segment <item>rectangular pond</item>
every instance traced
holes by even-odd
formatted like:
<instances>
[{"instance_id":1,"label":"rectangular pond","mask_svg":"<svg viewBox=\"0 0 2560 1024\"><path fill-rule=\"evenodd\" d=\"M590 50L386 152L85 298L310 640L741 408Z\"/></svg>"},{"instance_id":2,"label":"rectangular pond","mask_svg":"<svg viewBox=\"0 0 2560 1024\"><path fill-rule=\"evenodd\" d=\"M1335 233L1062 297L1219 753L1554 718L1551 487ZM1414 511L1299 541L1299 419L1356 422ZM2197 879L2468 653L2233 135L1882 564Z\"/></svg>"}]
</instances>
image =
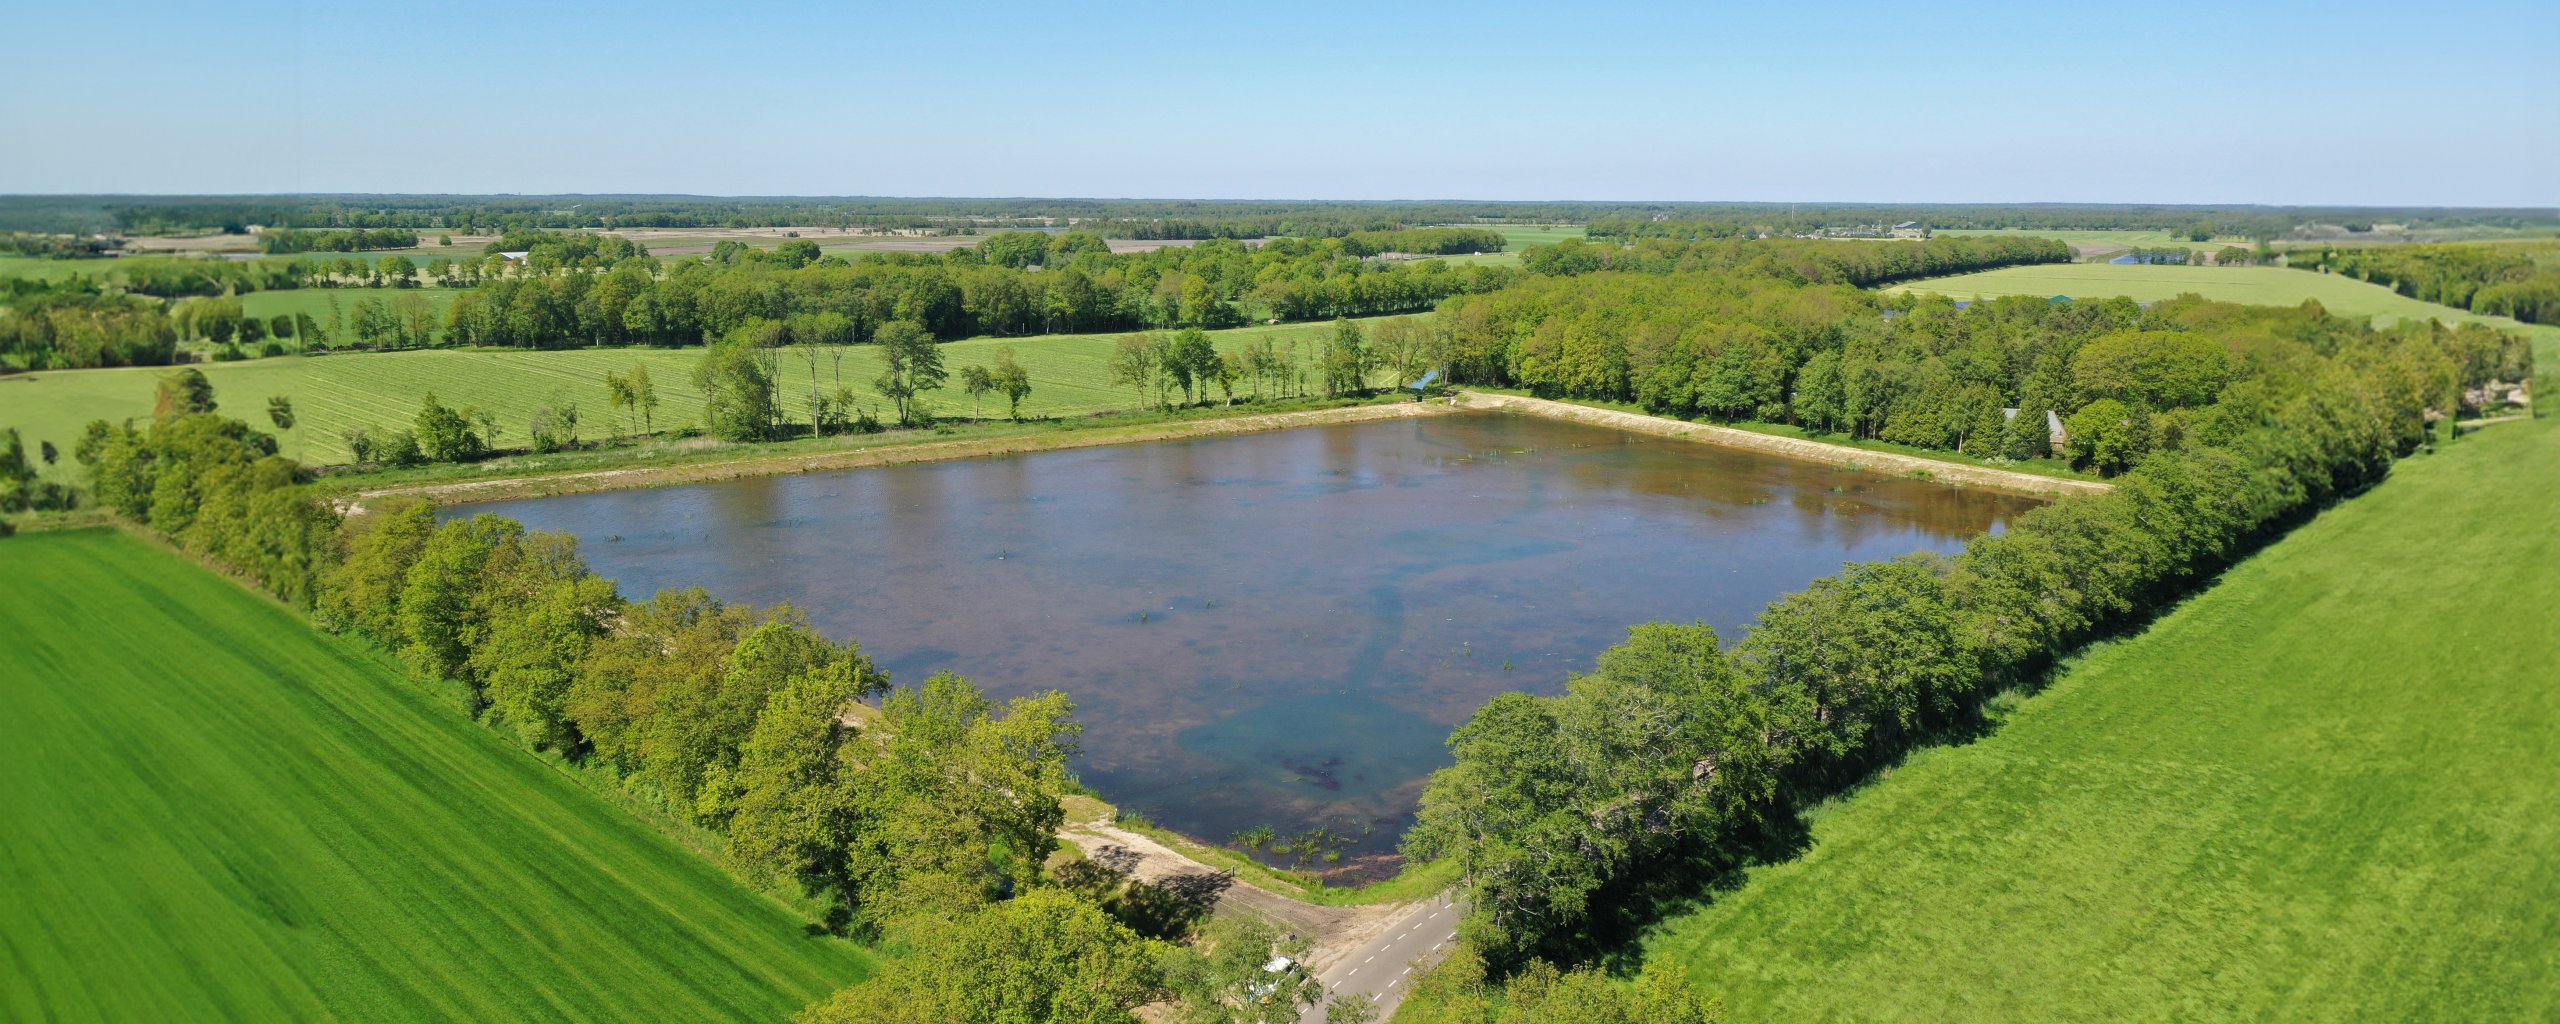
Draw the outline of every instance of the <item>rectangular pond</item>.
<instances>
[{"instance_id":1,"label":"rectangular pond","mask_svg":"<svg viewBox=\"0 0 2560 1024\"><path fill-rule=\"evenodd\" d=\"M1318 827L1351 837L1346 863L1393 851L1450 731L1492 695L1514 689L1552 693L1636 622L1706 620L1730 637L1770 600L1850 563L1924 549L1950 551L2037 504L2035 500L1519 415L1466 414L464 506L446 515L492 512L579 536L590 564L633 596L698 584L726 601L799 604L830 635L853 638L906 684L951 668L1000 696L1061 687L1075 699L1086 730L1079 775L1108 798L1185 833L1215 841L1263 824L1287 835Z\"/></svg>"}]
</instances>

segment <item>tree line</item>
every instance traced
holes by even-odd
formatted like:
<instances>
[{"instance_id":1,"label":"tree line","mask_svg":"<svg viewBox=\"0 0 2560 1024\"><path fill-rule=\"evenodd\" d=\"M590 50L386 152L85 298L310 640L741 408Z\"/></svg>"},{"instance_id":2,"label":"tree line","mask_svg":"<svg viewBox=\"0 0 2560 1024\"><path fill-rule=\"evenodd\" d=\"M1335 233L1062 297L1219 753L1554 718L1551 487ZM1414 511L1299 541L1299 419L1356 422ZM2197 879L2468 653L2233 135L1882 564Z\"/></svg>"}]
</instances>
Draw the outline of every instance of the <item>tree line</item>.
<instances>
[{"instance_id":1,"label":"tree line","mask_svg":"<svg viewBox=\"0 0 2560 1024\"><path fill-rule=\"evenodd\" d=\"M1437 260L1382 262L1362 258L1337 239L1285 239L1253 249L1226 240L1144 253L1115 254L1067 236L1036 249L1007 235L943 254L866 253L854 258L816 254L816 246L762 251L740 245L699 260L624 259L607 270L499 268L447 307L445 333L448 344L544 347L637 343L688 344L726 337L751 320L779 321L831 314L848 324L850 343L867 343L888 323L912 321L936 339L1189 327L1222 328L1258 319L1297 321L1421 311L1452 295L1492 291L1519 276L1513 269L1485 266L1459 267Z\"/></svg>"},{"instance_id":2,"label":"tree line","mask_svg":"<svg viewBox=\"0 0 2560 1024\"><path fill-rule=\"evenodd\" d=\"M2121 472L2154 447L2175 446L2226 388L2293 373L2294 342L2307 337L2328 345L2357 332L2311 305L2300 322L2233 318L2226 307L2188 298L2143 307L2123 299L2075 302L2018 297L1959 305L1939 297L1886 295L1840 285L1799 284L1794 269L1771 265L1758 274L1593 274L1575 278L1531 277L1501 292L1451 299L1431 320L1433 355L1458 382L1526 388L1546 396L1633 402L1658 415L1791 424L1811 430L1994 458L2063 458L2104 473ZM2413 407L2450 415L2460 410L2460 392L2491 379L2519 380L2530 355L2524 339L2480 325L2400 327L2429 336L2427 343L2393 350ZM2067 424L2059 447L2048 425L2048 413Z\"/></svg>"},{"instance_id":3,"label":"tree line","mask_svg":"<svg viewBox=\"0 0 2560 1024\"><path fill-rule=\"evenodd\" d=\"M2363 490L2430 438L2431 375L2467 357L2456 332L2422 326L2385 331L2322 312L2185 301L2140 314L2141 323L2195 338L2118 336L2110 323L2078 353L2109 343L2108 374L2070 387L2177 389L2153 398L2191 411L2173 437L2158 438L2106 492L2062 498L1947 557L1928 553L1854 565L1770 604L1732 644L1706 624L1642 623L1552 698L1512 693L1493 699L1449 738L1455 762L1430 780L1405 850L1419 860L1454 859L1463 867L1470 911L1462 933L1499 968L1541 957L1576 959L1630 936L1652 908L1788 842L1801 813L1909 748L1972 728L1990 694L2035 683L2066 651L2138 624L2324 505ZM2206 352L2227 352L2267 370L2215 382ZM1949 323L1987 329L2032 307L1997 304L1988 321L1942 311ZM1843 304L1844 318L1873 317Z\"/></svg>"},{"instance_id":4,"label":"tree line","mask_svg":"<svg viewBox=\"0 0 2560 1024\"><path fill-rule=\"evenodd\" d=\"M327 251L342 252L415 247L420 243L416 231L396 228L354 228L311 230L287 228L272 228L262 232L258 239L259 252L271 254L284 254Z\"/></svg>"},{"instance_id":5,"label":"tree line","mask_svg":"<svg viewBox=\"0 0 2560 1024\"><path fill-rule=\"evenodd\" d=\"M2067 244L2049 239L1996 236L1899 241L1849 242L1784 238L1706 239L1691 241L1647 239L1625 246L1588 243L1578 239L1529 248L1523 255L1523 266L1535 274L1566 276L1611 270L1658 274L1727 270L1755 276L1778 276L1797 281L1868 286L1902 280L2027 264L2068 262L2073 254Z\"/></svg>"},{"instance_id":6,"label":"tree line","mask_svg":"<svg viewBox=\"0 0 2560 1024\"><path fill-rule=\"evenodd\" d=\"M2409 297L2536 324L2560 324L2560 246L2544 245L2399 245L2348 249L2294 250L2286 255L2288 265L2302 269L2337 273L2385 286Z\"/></svg>"},{"instance_id":7,"label":"tree line","mask_svg":"<svg viewBox=\"0 0 2560 1024\"><path fill-rule=\"evenodd\" d=\"M2480 225L2507 227L2552 226L2552 210L2531 208L2399 208L2226 205L2076 204L1910 204L1721 202L1580 202L1171 200L624 196L0 196L0 230L146 234L244 230L252 225L304 228L436 228L474 232L522 229L607 229L637 227L812 227L950 230L1109 226L1114 237L1173 238L1316 236L1437 224L1588 223L1605 226L1594 234L1615 234L1615 227L1727 220L1778 234L1854 225L1917 221L1942 230L2019 229L2072 230L2097 229L2188 230L2271 238L2300 224L2401 223L2423 228Z\"/></svg>"}]
</instances>

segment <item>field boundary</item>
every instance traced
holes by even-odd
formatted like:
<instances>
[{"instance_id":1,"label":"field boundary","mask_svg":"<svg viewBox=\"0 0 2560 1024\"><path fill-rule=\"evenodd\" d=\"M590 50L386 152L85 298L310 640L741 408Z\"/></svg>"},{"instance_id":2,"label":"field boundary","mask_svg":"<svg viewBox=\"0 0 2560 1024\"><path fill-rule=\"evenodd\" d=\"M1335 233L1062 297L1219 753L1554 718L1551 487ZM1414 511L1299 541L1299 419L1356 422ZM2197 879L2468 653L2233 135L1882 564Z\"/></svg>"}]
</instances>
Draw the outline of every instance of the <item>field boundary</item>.
<instances>
[{"instance_id":1,"label":"field boundary","mask_svg":"<svg viewBox=\"0 0 2560 1024\"><path fill-rule=\"evenodd\" d=\"M1506 410L1644 433L1895 475L1926 476L1941 482L2044 496L2105 492L2113 485L2099 481L2077 480L1931 459L1607 409L1531 397L1462 390L1465 407Z\"/></svg>"},{"instance_id":2,"label":"field boundary","mask_svg":"<svg viewBox=\"0 0 2560 1024\"><path fill-rule=\"evenodd\" d=\"M815 453L752 455L732 460L671 466L638 467L495 479L425 483L361 491L339 501L342 513L362 514L365 502L394 497L421 497L445 503L468 503L688 484L751 477L942 461L1279 430L1301 427L1378 421L1447 414L1458 411L1447 404L1404 402L1254 415L1225 416L1126 429L1047 433L1026 436L956 440Z\"/></svg>"}]
</instances>

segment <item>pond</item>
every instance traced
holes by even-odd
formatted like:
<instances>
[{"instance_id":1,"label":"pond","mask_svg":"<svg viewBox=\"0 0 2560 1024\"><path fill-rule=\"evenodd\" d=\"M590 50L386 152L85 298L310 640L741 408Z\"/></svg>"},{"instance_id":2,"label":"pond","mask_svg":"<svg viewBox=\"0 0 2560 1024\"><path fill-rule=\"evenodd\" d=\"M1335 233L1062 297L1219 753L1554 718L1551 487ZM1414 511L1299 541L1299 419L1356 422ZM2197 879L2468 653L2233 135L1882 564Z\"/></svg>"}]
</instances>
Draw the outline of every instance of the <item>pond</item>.
<instances>
[{"instance_id":1,"label":"pond","mask_svg":"<svg viewBox=\"0 0 2560 1024\"><path fill-rule=\"evenodd\" d=\"M1110 801L1212 842L1264 824L1287 836L1318 827L1345 838L1345 863L1379 867L1409 822L1426 775L1446 762L1446 736L1491 696L1510 689L1552 693L1636 622L1706 620L1730 638L1767 602L1847 563L1926 549L1950 551L2037 504L2035 500L1519 415L1469 413L1229 436L496 503L447 510L449 515L489 511L580 536L590 565L634 596L696 584L729 601L799 604L830 635L854 638L902 683L954 669L1000 697L1059 687L1073 696L1086 727L1078 774Z\"/></svg>"}]
</instances>

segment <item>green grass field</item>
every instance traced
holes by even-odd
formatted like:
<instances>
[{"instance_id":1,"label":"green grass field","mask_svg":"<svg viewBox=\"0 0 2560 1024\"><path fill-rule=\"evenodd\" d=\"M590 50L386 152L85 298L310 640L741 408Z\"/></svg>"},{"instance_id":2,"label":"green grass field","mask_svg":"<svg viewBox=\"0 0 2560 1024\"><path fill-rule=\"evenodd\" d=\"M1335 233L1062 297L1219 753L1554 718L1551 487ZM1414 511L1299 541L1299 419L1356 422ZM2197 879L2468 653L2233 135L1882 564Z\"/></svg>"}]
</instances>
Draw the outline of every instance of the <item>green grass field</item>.
<instances>
[{"instance_id":1,"label":"green grass field","mask_svg":"<svg viewBox=\"0 0 2560 1024\"><path fill-rule=\"evenodd\" d=\"M2149 303L2192 292L2214 300L2266 305L2294 305L2315 298L2332 314L2367 317L2380 326L2406 319L2437 319L2449 322L2476 321L2535 335L2539 341L2560 334L2560 328L2523 324L2504 317L2486 317L2404 296L2387 288L2342 276L2278 267L2204 267L2098 264L2031 265L1909 282L1886 290L1936 293L1963 300L2016 295L2103 298L2121 295Z\"/></svg>"},{"instance_id":2,"label":"green grass field","mask_svg":"<svg viewBox=\"0 0 2560 1024\"><path fill-rule=\"evenodd\" d=\"M2546 1021L2560 1019L2560 621L2560 420L2491 426L2435 455L2406 460L2380 488L2326 512L2138 635L2087 654L2042 693L2016 702L1999 731L1970 745L1927 750L1814 816L1810 849L1656 931L1646 961L1684 965L1698 985L1729 1000L1736 1020L1999 1021L2223 1020Z\"/></svg>"},{"instance_id":3,"label":"green grass field","mask_svg":"<svg viewBox=\"0 0 2560 1024\"><path fill-rule=\"evenodd\" d=\"M0 947L8 958L0 1020L777 1020L868 971L870 955L841 939L808 937L805 920L408 683L386 660L314 631L296 615L149 543L113 531L80 531L0 539L0 710L14 737L0 748L0 817L8 826L0 847Z\"/></svg>"},{"instance_id":4,"label":"green grass field","mask_svg":"<svg viewBox=\"0 0 2560 1024\"><path fill-rule=\"evenodd\" d=\"M1997 236L2049 238L2080 246L2137 248L2182 247L2208 250L2225 246L2247 247L2253 243L2249 238L2238 236L2221 236L2210 242L2194 242L2182 233L2175 234L2165 231L2103 229L2079 230L2004 229L1939 229L1934 233L1940 236Z\"/></svg>"},{"instance_id":5,"label":"green grass field","mask_svg":"<svg viewBox=\"0 0 2560 1024\"><path fill-rule=\"evenodd\" d=\"M325 328L329 320L331 301L335 300L343 320L352 318L355 304L369 297L386 303L406 293L424 297L435 312L440 336L444 310L462 290L436 287L414 288L303 288L249 292L241 296L244 314L264 319L288 313L304 313ZM342 330L345 340L353 341L351 332Z\"/></svg>"},{"instance_id":6,"label":"green grass field","mask_svg":"<svg viewBox=\"0 0 2560 1024\"><path fill-rule=\"evenodd\" d=\"M321 465L349 459L340 436L346 426L362 424L378 434L411 426L424 393L432 391L448 406L472 405L495 411L501 419L500 444L521 446L532 410L560 395L579 406L581 436L606 436L611 418L601 376L645 361L661 401L654 422L662 430L701 420L702 400L691 375L704 350L692 349L432 350L291 357L199 365L210 378L224 410L266 427L264 408L268 396L290 396L300 419L293 431L278 432L284 452ZM1107 360L1118 334L962 340L944 345L945 364L955 381L926 401L943 415L968 415L972 405L955 380L961 365L989 363L997 350L1010 345L1035 384L1024 415L1071 416L1138 405L1134 389L1109 384ZM87 421L149 416L155 383L166 367L42 372L0 379L0 427L18 427L29 450L47 439L66 455L49 472L66 480L73 470L67 454ZM1297 341L1302 360L1309 360L1329 323L1307 323L1216 331L1219 347L1230 350L1265 335ZM880 367L875 346L851 346L843 360L842 381L885 419L890 407L869 388ZM806 422L810 382L808 366L796 352L783 353L780 395L792 418ZM818 368L821 385L832 389L838 369L822 357ZM1000 416L1005 410L1001 396L991 396L985 415Z\"/></svg>"}]
</instances>

